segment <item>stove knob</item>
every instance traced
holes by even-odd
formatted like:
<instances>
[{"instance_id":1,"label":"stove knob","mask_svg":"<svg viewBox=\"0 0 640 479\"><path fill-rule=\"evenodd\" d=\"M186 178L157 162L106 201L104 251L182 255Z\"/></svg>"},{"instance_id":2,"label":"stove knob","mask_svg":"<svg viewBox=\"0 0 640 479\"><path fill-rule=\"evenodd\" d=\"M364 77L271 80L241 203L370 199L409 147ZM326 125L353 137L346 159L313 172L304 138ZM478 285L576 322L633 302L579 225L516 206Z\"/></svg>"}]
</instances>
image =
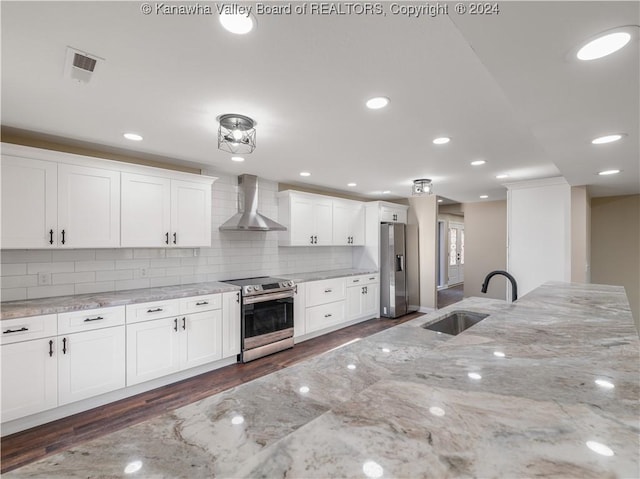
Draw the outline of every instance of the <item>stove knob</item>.
<instances>
[{"instance_id":1,"label":"stove knob","mask_svg":"<svg viewBox=\"0 0 640 479\"><path fill-rule=\"evenodd\" d=\"M253 290L253 286L247 286L246 289L247 292L251 292Z\"/></svg>"},{"instance_id":2,"label":"stove knob","mask_svg":"<svg viewBox=\"0 0 640 479\"><path fill-rule=\"evenodd\" d=\"M292 287L293 285L293 281L289 281L287 284L287 286Z\"/></svg>"}]
</instances>

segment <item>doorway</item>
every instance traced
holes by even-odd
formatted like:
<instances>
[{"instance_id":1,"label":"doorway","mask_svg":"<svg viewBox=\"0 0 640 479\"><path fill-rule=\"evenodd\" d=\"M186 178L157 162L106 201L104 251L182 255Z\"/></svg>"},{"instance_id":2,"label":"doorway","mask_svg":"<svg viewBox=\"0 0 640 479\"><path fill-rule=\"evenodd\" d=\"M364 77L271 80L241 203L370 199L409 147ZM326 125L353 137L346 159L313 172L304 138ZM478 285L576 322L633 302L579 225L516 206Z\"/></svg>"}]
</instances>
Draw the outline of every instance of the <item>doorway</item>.
<instances>
[{"instance_id":1,"label":"doorway","mask_svg":"<svg viewBox=\"0 0 640 479\"><path fill-rule=\"evenodd\" d=\"M462 223L449 222L448 232L449 238L448 275L448 285L451 286L463 283L464 279L464 224Z\"/></svg>"}]
</instances>

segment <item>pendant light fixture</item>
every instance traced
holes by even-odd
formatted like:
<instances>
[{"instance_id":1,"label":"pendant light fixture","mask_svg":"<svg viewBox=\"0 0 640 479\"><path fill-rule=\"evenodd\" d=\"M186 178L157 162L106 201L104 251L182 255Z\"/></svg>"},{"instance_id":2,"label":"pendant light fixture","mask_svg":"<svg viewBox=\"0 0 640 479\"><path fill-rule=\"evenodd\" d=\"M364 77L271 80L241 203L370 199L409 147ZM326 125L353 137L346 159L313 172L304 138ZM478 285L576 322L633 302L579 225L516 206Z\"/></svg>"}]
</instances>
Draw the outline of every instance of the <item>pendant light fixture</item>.
<instances>
[{"instance_id":1,"label":"pendant light fixture","mask_svg":"<svg viewBox=\"0 0 640 479\"><path fill-rule=\"evenodd\" d=\"M424 196L432 194L432 183L431 179L417 179L413 180L413 184L412 193L413 196Z\"/></svg>"},{"instance_id":2,"label":"pendant light fixture","mask_svg":"<svg viewBox=\"0 0 640 479\"><path fill-rule=\"evenodd\" d=\"M216 119L219 121L218 138L218 148L233 154L248 154L253 152L256 146L256 129L255 131L256 122L252 119L246 116L238 114L223 114Z\"/></svg>"}]
</instances>

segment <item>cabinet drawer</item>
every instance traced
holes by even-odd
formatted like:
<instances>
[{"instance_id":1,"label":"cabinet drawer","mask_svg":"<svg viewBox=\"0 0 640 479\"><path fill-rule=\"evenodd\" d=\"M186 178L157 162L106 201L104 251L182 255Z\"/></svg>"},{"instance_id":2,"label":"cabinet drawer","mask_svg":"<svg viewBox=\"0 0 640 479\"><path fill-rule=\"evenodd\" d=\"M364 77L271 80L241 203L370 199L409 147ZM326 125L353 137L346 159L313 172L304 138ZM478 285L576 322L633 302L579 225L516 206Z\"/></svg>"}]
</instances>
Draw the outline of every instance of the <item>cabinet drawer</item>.
<instances>
[{"instance_id":1,"label":"cabinet drawer","mask_svg":"<svg viewBox=\"0 0 640 479\"><path fill-rule=\"evenodd\" d=\"M340 323L345 321L345 301L338 301L333 303L307 308L306 313L306 333L320 330Z\"/></svg>"},{"instance_id":2,"label":"cabinet drawer","mask_svg":"<svg viewBox=\"0 0 640 479\"><path fill-rule=\"evenodd\" d=\"M58 334L66 334L97 329L114 326L125 325L125 306L118 306L112 307L62 313L58 315Z\"/></svg>"},{"instance_id":3,"label":"cabinet drawer","mask_svg":"<svg viewBox=\"0 0 640 479\"><path fill-rule=\"evenodd\" d=\"M306 306L311 307L341 300L344 300L346 296L346 282L344 278L336 278L338 279L333 279L310 282L306 284Z\"/></svg>"},{"instance_id":4,"label":"cabinet drawer","mask_svg":"<svg viewBox=\"0 0 640 479\"><path fill-rule=\"evenodd\" d=\"M57 333L57 314L51 314L45 315L5 320L1 322L2 335L1 336L1 344L8 344L28 340L43 338L49 336L55 336Z\"/></svg>"},{"instance_id":5,"label":"cabinet drawer","mask_svg":"<svg viewBox=\"0 0 640 479\"><path fill-rule=\"evenodd\" d=\"M369 284L376 283L379 281L379 277L378 273L373 273L375 274L362 275L350 277L346 278L347 283L347 287L356 286L361 286Z\"/></svg>"},{"instance_id":6,"label":"cabinet drawer","mask_svg":"<svg viewBox=\"0 0 640 479\"><path fill-rule=\"evenodd\" d=\"M126 305L126 320L127 324L167 317L176 316L180 314L179 304L179 300L175 299L170 299L170 300L133 304Z\"/></svg>"},{"instance_id":7,"label":"cabinet drawer","mask_svg":"<svg viewBox=\"0 0 640 479\"><path fill-rule=\"evenodd\" d=\"M180 303L179 310L180 314L187 314L204 311L214 310L222 308L222 294L212 294L210 295L205 295L180 299Z\"/></svg>"}]
</instances>

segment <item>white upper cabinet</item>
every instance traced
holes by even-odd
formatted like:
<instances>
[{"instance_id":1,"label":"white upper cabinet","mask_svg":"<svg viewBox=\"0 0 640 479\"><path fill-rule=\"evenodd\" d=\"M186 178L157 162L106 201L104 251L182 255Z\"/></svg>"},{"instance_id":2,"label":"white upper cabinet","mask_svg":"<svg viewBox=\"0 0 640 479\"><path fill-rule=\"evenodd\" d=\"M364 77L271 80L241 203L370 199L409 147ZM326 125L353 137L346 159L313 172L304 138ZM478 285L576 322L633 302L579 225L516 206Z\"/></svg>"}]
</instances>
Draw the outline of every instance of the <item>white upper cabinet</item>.
<instances>
[{"instance_id":1,"label":"white upper cabinet","mask_svg":"<svg viewBox=\"0 0 640 479\"><path fill-rule=\"evenodd\" d=\"M347 200L337 200L333 199L333 245L353 245L355 246L364 245L365 227L365 214L363 204L359 202Z\"/></svg>"},{"instance_id":2,"label":"white upper cabinet","mask_svg":"<svg viewBox=\"0 0 640 479\"><path fill-rule=\"evenodd\" d=\"M48 248L179 247L211 246L211 186L216 178L27 147L16 145L2 144L1 176L2 180L2 228L1 245L3 249Z\"/></svg>"},{"instance_id":3,"label":"white upper cabinet","mask_svg":"<svg viewBox=\"0 0 640 479\"><path fill-rule=\"evenodd\" d=\"M288 191L281 194L279 200L279 222L287 227L287 231L280 233L280 244L291 246L333 245L333 208L331 198L317 195Z\"/></svg>"},{"instance_id":4,"label":"white upper cabinet","mask_svg":"<svg viewBox=\"0 0 640 479\"><path fill-rule=\"evenodd\" d=\"M390 206L389 204L385 204L380 206L380 222L407 223L407 207L401 205L395 206Z\"/></svg>"},{"instance_id":5,"label":"white upper cabinet","mask_svg":"<svg viewBox=\"0 0 640 479\"><path fill-rule=\"evenodd\" d=\"M120 175L118 171L64 164L58 164L58 245L69 248L114 247L120 246Z\"/></svg>"},{"instance_id":6,"label":"white upper cabinet","mask_svg":"<svg viewBox=\"0 0 640 479\"><path fill-rule=\"evenodd\" d=\"M164 247L170 244L171 223L170 219L171 195L171 180L167 178L146 175L127 173L122 173L121 182L121 197L122 201L121 222L121 247Z\"/></svg>"},{"instance_id":7,"label":"white upper cabinet","mask_svg":"<svg viewBox=\"0 0 640 479\"><path fill-rule=\"evenodd\" d=\"M211 246L211 183L205 183L177 180L171 179L171 223L172 229L170 241L172 245L180 247L188 247Z\"/></svg>"},{"instance_id":8,"label":"white upper cabinet","mask_svg":"<svg viewBox=\"0 0 640 479\"><path fill-rule=\"evenodd\" d=\"M3 155L1 161L1 223L2 231L1 248L42 248L51 247L57 240L57 164L53 162L24 158Z\"/></svg>"}]
</instances>

